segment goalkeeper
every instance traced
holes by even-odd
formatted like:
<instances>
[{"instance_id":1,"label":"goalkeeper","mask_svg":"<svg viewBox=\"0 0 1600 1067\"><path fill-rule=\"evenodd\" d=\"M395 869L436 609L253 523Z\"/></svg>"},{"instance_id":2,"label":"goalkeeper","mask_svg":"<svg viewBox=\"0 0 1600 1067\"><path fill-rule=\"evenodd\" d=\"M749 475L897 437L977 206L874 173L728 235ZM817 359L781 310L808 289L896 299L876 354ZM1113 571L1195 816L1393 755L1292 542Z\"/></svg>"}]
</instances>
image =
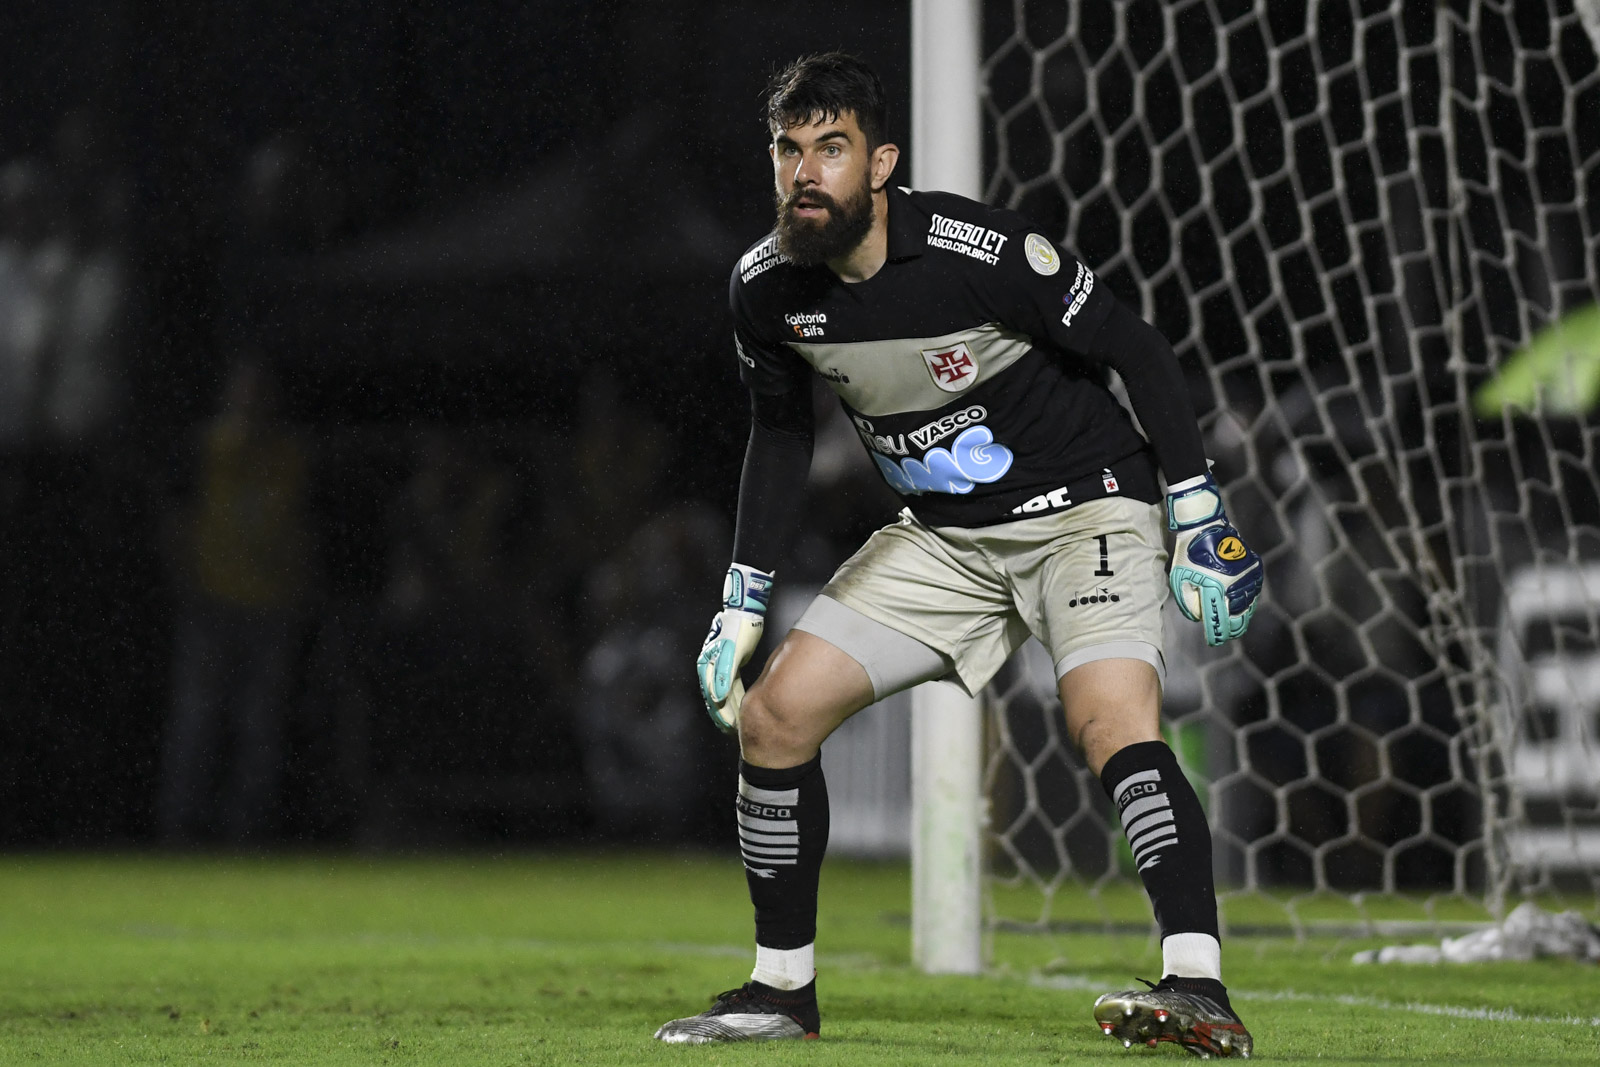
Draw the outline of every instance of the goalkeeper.
<instances>
[{"instance_id":1,"label":"goalkeeper","mask_svg":"<svg viewBox=\"0 0 1600 1067\"><path fill-rule=\"evenodd\" d=\"M1114 801L1162 934L1164 978L1149 990L1108 993L1093 1008L1100 1029L1127 1042L1176 1041L1195 1053L1248 1056L1252 1040L1230 1005L1221 974L1210 830L1198 799L1158 731L1163 673L1161 606L1169 588L1214 646L1243 635L1262 585L1262 565L1227 520L1174 352L1157 331L1120 305L1091 271L1016 214L947 193L906 191L890 185L899 150L888 141L882 84L860 60L833 52L802 58L772 78L766 100L778 205L775 230L741 257L729 282L740 374L752 394L753 425L741 479L733 564L697 669L711 718L741 740L736 822L757 928L753 976L701 1014L665 1023L655 1036L677 1043L816 1036L820 1028L813 957L819 876L830 820L819 746L848 716L889 694L931 679L948 679L974 695L1031 634L1052 653L1069 734ZM831 384L867 451L906 508L847 560L775 650L747 694L739 675L759 639L774 577L800 519L812 441L811 375ZM1120 375L1145 438L1107 388L1107 368ZM1176 541L1169 572L1162 520Z\"/></svg>"}]
</instances>

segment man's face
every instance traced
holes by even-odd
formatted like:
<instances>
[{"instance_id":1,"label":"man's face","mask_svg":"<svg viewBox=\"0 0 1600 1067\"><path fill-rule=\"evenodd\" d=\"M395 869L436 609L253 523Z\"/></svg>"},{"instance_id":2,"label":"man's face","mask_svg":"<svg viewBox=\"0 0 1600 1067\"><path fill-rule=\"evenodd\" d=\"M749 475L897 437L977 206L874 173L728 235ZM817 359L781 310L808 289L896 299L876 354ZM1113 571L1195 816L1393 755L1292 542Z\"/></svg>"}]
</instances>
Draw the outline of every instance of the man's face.
<instances>
[{"instance_id":1,"label":"man's face","mask_svg":"<svg viewBox=\"0 0 1600 1067\"><path fill-rule=\"evenodd\" d=\"M775 172L779 250L798 266L813 266L849 253L870 230L873 216L871 154L853 113L847 112L832 121L800 122L777 131L770 149Z\"/></svg>"}]
</instances>

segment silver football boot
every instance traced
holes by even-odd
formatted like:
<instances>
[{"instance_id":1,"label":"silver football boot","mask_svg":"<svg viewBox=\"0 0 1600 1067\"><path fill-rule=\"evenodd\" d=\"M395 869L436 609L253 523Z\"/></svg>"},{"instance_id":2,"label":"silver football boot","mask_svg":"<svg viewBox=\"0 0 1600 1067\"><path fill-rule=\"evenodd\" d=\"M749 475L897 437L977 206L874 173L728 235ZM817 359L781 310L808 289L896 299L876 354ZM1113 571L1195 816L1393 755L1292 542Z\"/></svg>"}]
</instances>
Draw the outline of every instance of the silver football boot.
<instances>
[{"instance_id":1,"label":"silver football boot","mask_svg":"<svg viewBox=\"0 0 1600 1067\"><path fill-rule=\"evenodd\" d=\"M1254 1041L1229 1002L1225 988L1216 980L1168 977L1146 990L1109 993L1097 998L1093 1014L1104 1035L1122 1040L1125 1049L1137 1043L1153 1047L1168 1040L1203 1058L1220 1057L1250 1058Z\"/></svg>"}]
</instances>

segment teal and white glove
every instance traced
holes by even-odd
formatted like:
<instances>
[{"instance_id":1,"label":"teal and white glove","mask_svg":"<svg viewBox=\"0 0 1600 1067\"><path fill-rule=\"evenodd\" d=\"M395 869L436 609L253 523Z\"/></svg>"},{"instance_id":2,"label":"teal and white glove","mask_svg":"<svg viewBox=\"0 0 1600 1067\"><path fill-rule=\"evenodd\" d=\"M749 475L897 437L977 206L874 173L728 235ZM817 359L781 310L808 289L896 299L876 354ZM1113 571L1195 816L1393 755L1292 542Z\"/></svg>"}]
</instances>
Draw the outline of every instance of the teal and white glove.
<instances>
[{"instance_id":1,"label":"teal and white glove","mask_svg":"<svg viewBox=\"0 0 1600 1067\"><path fill-rule=\"evenodd\" d=\"M723 593L723 609L714 617L697 662L697 677L708 714L720 730L731 733L737 726L739 709L746 691L739 672L753 653L762 636L765 616L773 584L773 575L734 562L726 576Z\"/></svg>"},{"instance_id":2,"label":"teal and white glove","mask_svg":"<svg viewBox=\"0 0 1600 1067\"><path fill-rule=\"evenodd\" d=\"M1170 486L1167 497L1168 525L1176 534L1169 579L1171 590L1186 619L1202 623L1207 643L1215 647L1245 634L1265 577L1260 557L1245 545L1236 529L1228 521L1217 484L1209 473Z\"/></svg>"}]
</instances>

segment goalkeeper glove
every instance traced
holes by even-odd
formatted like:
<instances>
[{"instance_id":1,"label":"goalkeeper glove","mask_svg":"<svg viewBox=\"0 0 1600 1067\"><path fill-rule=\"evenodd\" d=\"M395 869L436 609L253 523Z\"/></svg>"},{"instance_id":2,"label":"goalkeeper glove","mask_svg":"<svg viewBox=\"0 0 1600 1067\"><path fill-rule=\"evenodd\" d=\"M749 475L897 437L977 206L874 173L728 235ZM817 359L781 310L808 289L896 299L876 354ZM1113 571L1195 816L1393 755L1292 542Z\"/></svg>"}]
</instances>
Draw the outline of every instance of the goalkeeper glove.
<instances>
[{"instance_id":1,"label":"goalkeeper glove","mask_svg":"<svg viewBox=\"0 0 1600 1067\"><path fill-rule=\"evenodd\" d=\"M1188 620L1202 622L1207 644L1217 646L1244 635L1265 579L1261 558L1244 544L1238 532L1228 521L1217 484L1209 473L1172 486L1167 496L1168 526L1176 533L1169 584L1180 609Z\"/></svg>"},{"instance_id":2,"label":"goalkeeper glove","mask_svg":"<svg viewBox=\"0 0 1600 1067\"><path fill-rule=\"evenodd\" d=\"M774 576L734 562L728 572L723 589L723 609L714 617L697 662L697 677L708 714L720 730L731 733L736 727L745 689L739 672L759 644L764 628L764 621Z\"/></svg>"}]
</instances>

